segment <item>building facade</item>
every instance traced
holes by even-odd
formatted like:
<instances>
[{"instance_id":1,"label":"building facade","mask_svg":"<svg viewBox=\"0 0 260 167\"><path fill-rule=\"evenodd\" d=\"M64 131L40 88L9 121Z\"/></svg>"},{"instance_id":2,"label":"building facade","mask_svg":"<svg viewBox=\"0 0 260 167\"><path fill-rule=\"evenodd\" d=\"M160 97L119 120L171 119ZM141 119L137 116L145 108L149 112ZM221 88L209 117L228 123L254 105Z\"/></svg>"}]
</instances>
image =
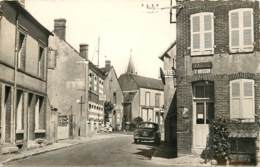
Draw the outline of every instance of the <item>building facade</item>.
<instances>
[{"instance_id":1,"label":"building facade","mask_svg":"<svg viewBox=\"0 0 260 167\"><path fill-rule=\"evenodd\" d=\"M164 121L165 137L165 143L166 143L170 146L176 146L177 142L176 138L177 138L176 130L177 126L176 121L177 123L176 116L177 110L176 105L177 107L176 86L176 77L175 73L176 67L176 42L173 42L165 52L159 57L163 62L163 69L160 70L161 78L163 82L164 86L164 117L165 123Z\"/></svg>"},{"instance_id":2,"label":"building facade","mask_svg":"<svg viewBox=\"0 0 260 167\"><path fill-rule=\"evenodd\" d=\"M209 131L209 122L214 119L219 118L223 118L237 121L230 135L232 142L232 152L239 152L245 155L254 155L257 151L258 140L256 135L258 131L257 124L259 113L260 97L259 80L260 82L259 67L259 5L257 1L192 1L178 2L182 7L179 11L177 17L177 53L176 57L177 63L176 73L177 77L177 147L178 153L190 153L194 152L199 153L205 148Z\"/></svg>"},{"instance_id":3,"label":"building facade","mask_svg":"<svg viewBox=\"0 0 260 167\"><path fill-rule=\"evenodd\" d=\"M48 39L51 33L34 18L21 4L16 1L1 1L0 12L1 13L0 20L1 27L0 30L0 69L1 73L0 78L0 124L1 144L0 146L2 153L10 152L11 147L13 151L17 145L20 148L27 148L37 144L38 139L47 140L49 134L47 129L49 117L50 116L47 109L47 71Z\"/></svg>"},{"instance_id":4,"label":"building facade","mask_svg":"<svg viewBox=\"0 0 260 167\"><path fill-rule=\"evenodd\" d=\"M87 62L88 58L88 45L84 44L80 44L80 53L66 41L66 19L54 19L54 36L49 38L49 45L50 51L48 65L48 92L49 102L52 107L56 109L59 114L58 118L51 124L56 124L54 133L57 133L56 139L63 139L71 137L84 136L86 135L86 131L87 105L86 97L88 92L84 90L86 90L87 80L88 66Z\"/></svg>"},{"instance_id":5,"label":"building facade","mask_svg":"<svg viewBox=\"0 0 260 167\"><path fill-rule=\"evenodd\" d=\"M106 102L111 102L113 105L113 111L112 109L111 113L107 113L107 118L108 116L109 121L112 126L114 130L121 130L122 128L123 108L123 104L124 98L122 90L120 86L116 72L114 68L111 64L111 62L110 60L106 60L105 65L105 67L101 69L104 73L105 77L104 84L104 90L106 97Z\"/></svg>"},{"instance_id":6,"label":"building facade","mask_svg":"<svg viewBox=\"0 0 260 167\"><path fill-rule=\"evenodd\" d=\"M95 133L104 122L104 103L106 99L106 96L104 90L104 82L105 76L103 72L95 65L91 62L89 62L89 79L88 100L88 104L89 108L88 117L88 130L91 134Z\"/></svg>"},{"instance_id":7,"label":"building facade","mask_svg":"<svg viewBox=\"0 0 260 167\"><path fill-rule=\"evenodd\" d=\"M163 85L161 81L157 79L150 78L137 75L133 67L133 65L130 58L127 72L119 77L119 82L124 94L124 106L123 124L132 122L134 118L141 117L144 121L148 121L158 123L163 126L163 116L162 118L164 112L163 108L164 104L164 98Z\"/></svg>"}]
</instances>

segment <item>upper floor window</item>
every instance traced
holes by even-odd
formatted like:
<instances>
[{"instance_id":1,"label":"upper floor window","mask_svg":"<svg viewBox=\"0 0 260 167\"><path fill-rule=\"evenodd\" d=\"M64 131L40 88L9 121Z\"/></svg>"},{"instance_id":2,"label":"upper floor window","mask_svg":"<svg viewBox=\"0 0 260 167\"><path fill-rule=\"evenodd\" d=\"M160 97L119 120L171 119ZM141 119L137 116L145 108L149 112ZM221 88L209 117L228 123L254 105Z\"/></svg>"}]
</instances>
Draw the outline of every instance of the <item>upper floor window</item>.
<instances>
[{"instance_id":1,"label":"upper floor window","mask_svg":"<svg viewBox=\"0 0 260 167\"><path fill-rule=\"evenodd\" d=\"M213 54L214 52L214 26L213 13L208 13L202 12L204 13L199 13L191 15L191 55L206 55Z\"/></svg>"},{"instance_id":2,"label":"upper floor window","mask_svg":"<svg viewBox=\"0 0 260 167\"><path fill-rule=\"evenodd\" d=\"M254 36L253 19L253 9L247 8L240 8L242 9L237 9L229 11L229 42L230 52L234 53L239 52L249 52L253 51Z\"/></svg>"},{"instance_id":3,"label":"upper floor window","mask_svg":"<svg viewBox=\"0 0 260 167\"><path fill-rule=\"evenodd\" d=\"M244 79L238 79L230 82L230 115L231 119L239 119L247 121L254 121L255 113L254 85L254 80Z\"/></svg>"},{"instance_id":4,"label":"upper floor window","mask_svg":"<svg viewBox=\"0 0 260 167\"><path fill-rule=\"evenodd\" d=\"M43 47L39 47L39 51L38 55L39 53L38 58L38 76L41 78L45 77L44 76L44 67L45 61L44 48Z\"/></svg>"},{"instance_id":5,"label":"upper floor window","mask_svg":"<svg viewBox=\"0 0 260 167\"><path fill-rule=\"evenodd\" d=\"M150 92L145 92L145 106L150 106Z\"/></svg>"},{"instance_id":6,"label":"upper floor window","mask_svg":"<svg viewBox=\"0 0 260 167\"><path fill-rule=\"evenodd\" d=\"M25 64L26 48L26 35L23 33L19 32L18 47L18 55L17 62L18 68L24 70L25 68Z\"/></svg>"},{"instance_id":7,"label":"upper floor window","mask_svg":"<svg viewBox=\"0 0 260 167\"><path fill-rule=\"evenodd\" d=\"M160 100L161 94L155 94L155 107L160 107Z\"/></svg>"}]
</instances>

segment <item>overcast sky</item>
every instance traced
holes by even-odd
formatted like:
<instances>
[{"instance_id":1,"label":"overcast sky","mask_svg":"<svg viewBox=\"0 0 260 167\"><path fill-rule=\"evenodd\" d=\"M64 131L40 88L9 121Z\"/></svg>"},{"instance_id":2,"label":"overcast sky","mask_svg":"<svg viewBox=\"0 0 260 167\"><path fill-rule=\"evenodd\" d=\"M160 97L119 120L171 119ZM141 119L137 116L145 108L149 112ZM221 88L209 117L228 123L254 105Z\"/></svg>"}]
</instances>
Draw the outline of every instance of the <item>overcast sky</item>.
<instances>
[{"instance_id":1,"label":"overcast sky","mask_svg":"<svg viewBox=\"0 0 260 167\"><path fill-rule=\"evenodd\" d=\"M79 51L79 43L89 43L89 59L95 64L97 64L97 54L98 38L100 35L100 67L104 66L105 59L111 60L112 64L115 68L118 76L126 71L131 49L132 49L132 57L138 74L154 78L158 78L159 74L159 67L162 66L162 62L158 58L175 39L175 25L169 23L169 10L165 10L154 13L149 12L140 4L153 2L161 7L169 6L171 0L26 0L26 9L30 11L34 17L50 30L53 31L53 20L56 18L63 18L67 19L66 40Z\"/></svg>"}]
</instances>

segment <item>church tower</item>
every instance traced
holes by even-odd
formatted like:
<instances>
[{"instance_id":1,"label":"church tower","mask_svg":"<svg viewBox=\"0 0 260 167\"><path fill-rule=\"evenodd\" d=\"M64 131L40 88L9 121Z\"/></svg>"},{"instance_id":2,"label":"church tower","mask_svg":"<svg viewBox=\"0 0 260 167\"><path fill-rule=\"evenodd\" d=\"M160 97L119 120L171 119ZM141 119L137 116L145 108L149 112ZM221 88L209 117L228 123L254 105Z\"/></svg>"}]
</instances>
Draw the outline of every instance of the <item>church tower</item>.
<instances>
[{"instance_id":1,"label":"church tower","mask_svg":"<svg viewBox=\"0 0 260 167\"><path fill-rule=\"evenodd\" d=\"M137 74L135 70L134 64L132 59L132 55L130 55L130 57L127 69L126 73L135 74Z\"/></svg>"}]
</instances>

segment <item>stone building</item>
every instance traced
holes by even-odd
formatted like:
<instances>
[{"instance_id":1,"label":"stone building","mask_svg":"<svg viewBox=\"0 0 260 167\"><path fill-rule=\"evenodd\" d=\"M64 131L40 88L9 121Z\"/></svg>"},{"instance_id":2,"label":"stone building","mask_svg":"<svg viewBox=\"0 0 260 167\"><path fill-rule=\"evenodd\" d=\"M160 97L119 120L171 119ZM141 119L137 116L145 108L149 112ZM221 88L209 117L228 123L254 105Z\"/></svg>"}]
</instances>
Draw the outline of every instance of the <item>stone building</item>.
<instances>
[{"instance_id":1,"label":"stone building","mask_svg":"<svg viewBox=\"0 0 260 167\"><path fill-rule=\"evenodd\" d=\"M54 19L54 36L49 38L49 45L50 51L48 65L48 92L49 102L51 106L57 110L59 114L58 118L54 118L51 124L54 130L53 134L57 134L54 139L63 139L71 137L86 136L87 105L87 98L88 94L86 86L88 82L87 78L88 68L88 45L84 44L80 44L80 53L66 41L66 19Z\"/></svg>"},{"instance_id":2,"label":"stone building","mask_svg":"<svg viewBox=\"0 0 260 167\"><path fill-rule=\"evenodd\" d=\"M105 76L101 69L100 69L95 65L91 62L89 61L89 75L88 100L89 109L88 116L88 127L87 125L89 133L91 134L95 133L98 129L104 122L104 103L106 99L106 96L104 90L104 82Z\"/></svg>"},{"instance_id":3,"label":"stone building","mask_svg":"<svg viewBox=\"0 0 260 167\"><path fill-rule=\"evenodd\" d=\"M113 105L114 106L112 112L107 114L109 121L112 126L114 130L121 130L122 126L123 110L123 102L124 98L122 90L120 86L116 72L114 68L111 64L111 62L110 60L106 60L105 65L105 67L100 69L104 72L105 77L104 84L104 91L106 96L106 100L107 102L111 102Z\"/></svg>"},{"instance_id":4,"label":"stone building","mask_svg":"<svg viewBox=\"0 0 260 167\"><path fill-rule=\"evenodd\" d=\"M163 120L162 116L164 112L163 108L164 102L164 98L163 85L161 80L140 76L136 74L133 64L130 59L128 67L126 73L122 74L119 78L119 82L124 94L123 124L128 123L132 121L137 117L141 117L144 121L148 121L158 123L163 126Z\"/></svg>"},{"instance_id":5,"label":"stone building","mask_svg":"<svg viewBox=\"0 0 260 167\"><path fill-rule=\"evenodd\" d=\"M231 151L236 155L239 153L246 159L251 159L256 153L258 145L257 133L258 131L257 123L260 112L260 91L259 87L260 83L259 32L259 3L256 1L194 1L177 2L183 7L178 11L177 20L177 50L176 54L177 66L176 70L177 80L177 149L179 154L184 153L190 153L194 152L199 153L205 148L209 131L209 122L215 118L223 118L237 121L231 132L230 136L232 147Z\"/></svg>"},{"instance_id":6,"label":"stone building","mask_svg":"<svg viewBox=\"0 0 260 167\"><path fill-rule=\"evenodd\" d=\"M175 73L176 67L176 43L175 40L159 58L163 61L163 69L160 70L161 76L164 86L164 116L165 142L170 146L176 146L177 143L176 138L176 114L177 110L176 105L177 107L176 88L176 77Z\"/></svg>"},{"instance_id":7,"label":"stone building","mask_svg":"<svg viewBox=\"0 0 260 167\"><path fill-rule=\"evenodd\" d=\"M0 146L2 153L11 152L16 150L17 146L20 148L28 148L34 146L39 146L38 142L40 138L42 142L47 139L49 134L48 128L50 114L47 111L47 68L48 38L52 33L39 23L21 4L16 1L0 1L0 22L1 26L0 31L0 72L1 70L0 80Z\"/></svg>"}]
</instances>

